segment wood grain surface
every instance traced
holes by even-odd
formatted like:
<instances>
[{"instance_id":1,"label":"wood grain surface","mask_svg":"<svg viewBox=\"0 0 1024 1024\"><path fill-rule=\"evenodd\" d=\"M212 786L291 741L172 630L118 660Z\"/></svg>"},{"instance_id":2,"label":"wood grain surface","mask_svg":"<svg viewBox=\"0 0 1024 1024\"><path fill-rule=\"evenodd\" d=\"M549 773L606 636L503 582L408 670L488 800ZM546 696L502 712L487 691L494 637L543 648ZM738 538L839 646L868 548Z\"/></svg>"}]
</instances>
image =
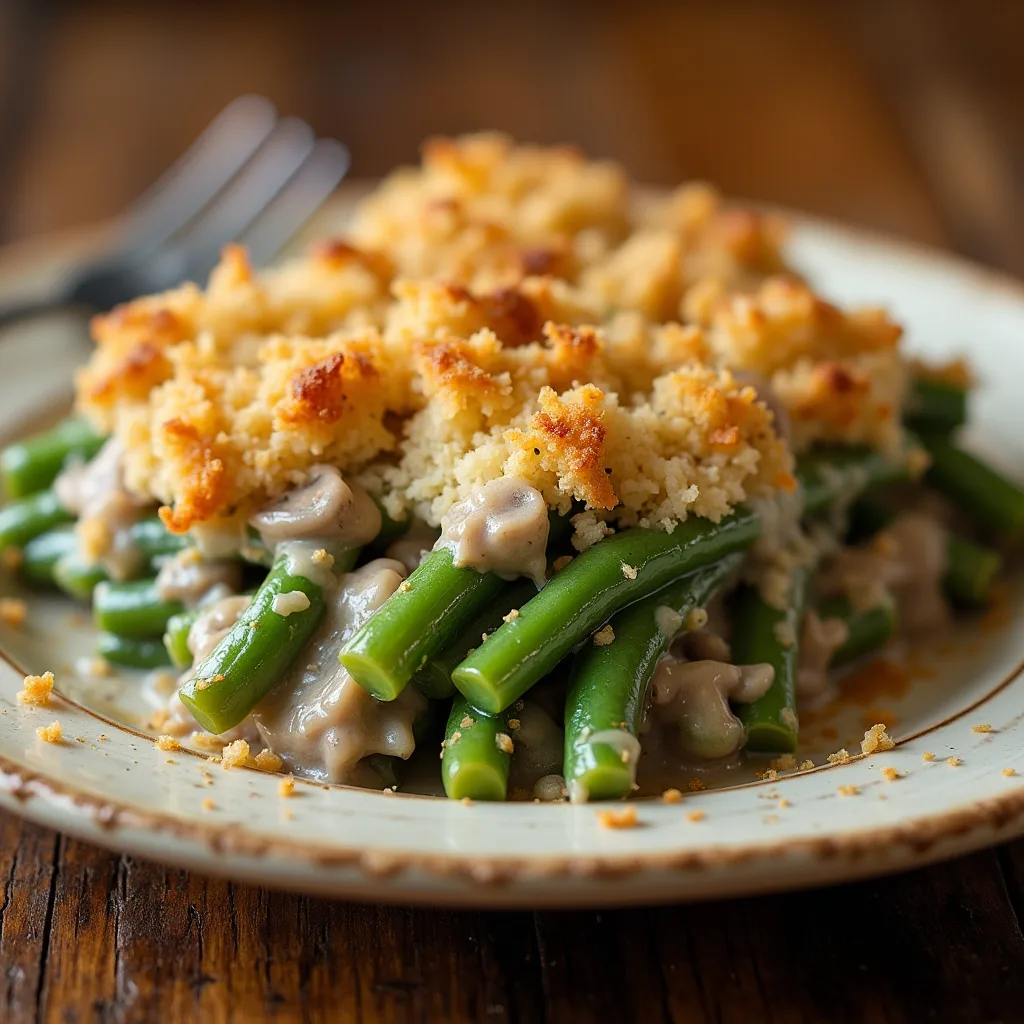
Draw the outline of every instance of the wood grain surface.
<instances>
[{"instance_id":1,"label":"wood grain surface","mask_svg":"<svg viewBox=\"0 0 1024 1024\"><path fill-rule=\"evenodd\" d=\"M9 239L112 216L152 180L231 97L257 91L353 147L358 174L373 175L413 158L427 134L496 126L538 141L575 140L654 182L709 177L734 194L796 206L945 246L1024 275L1024 5L1010 0L863 0L838 3L762 0L406 4L228 3L0 1L0 236ZM0 815L0 1021L109 1022L142 1021L709 1021L1019 1021L1024 1019L1024 842L903 876L805 893L684 907L593 913L466 913L361 906L272 893L116 856Z\"/></svg>"}]
</instances>

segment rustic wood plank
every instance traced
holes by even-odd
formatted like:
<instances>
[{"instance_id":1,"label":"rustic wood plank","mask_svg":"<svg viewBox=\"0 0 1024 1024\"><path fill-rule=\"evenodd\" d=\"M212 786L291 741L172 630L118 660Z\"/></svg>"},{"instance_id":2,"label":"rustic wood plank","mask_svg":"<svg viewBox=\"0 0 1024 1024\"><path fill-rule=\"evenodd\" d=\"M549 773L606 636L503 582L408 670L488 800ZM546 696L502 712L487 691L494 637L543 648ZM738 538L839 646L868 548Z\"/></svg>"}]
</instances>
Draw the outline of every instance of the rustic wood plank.
<instances>
[{"instance_id":1,"label":"rustic wood plank","mask_svg":"<svg viewBox=\"0 0 1024 1024\"><path fill-rule=\"evenodd\" d=\"M0 994L0 1020L14 1024L36 1021L46 964L58 877L57 855L60 841L54 833L31 826L8 815L0 815L0 877L3 887L0 909L0 973L3 988Z\"/></svg>"},{"instance_id":2,"label":"rustic wood plank","mask_svg":"<svg viewBox=\"0 0 1024 1024\"><path fill-rule=\"evenodd\" d=\"M1021 15L1019 4L934 4L919 0L874 0L854 7L862 48L871 57L958 248L968 255L1024 275L1024 147L1019 118L1019 100L1024 94L1024 71L1019 53Z\"/></svg>"}]
</instances>

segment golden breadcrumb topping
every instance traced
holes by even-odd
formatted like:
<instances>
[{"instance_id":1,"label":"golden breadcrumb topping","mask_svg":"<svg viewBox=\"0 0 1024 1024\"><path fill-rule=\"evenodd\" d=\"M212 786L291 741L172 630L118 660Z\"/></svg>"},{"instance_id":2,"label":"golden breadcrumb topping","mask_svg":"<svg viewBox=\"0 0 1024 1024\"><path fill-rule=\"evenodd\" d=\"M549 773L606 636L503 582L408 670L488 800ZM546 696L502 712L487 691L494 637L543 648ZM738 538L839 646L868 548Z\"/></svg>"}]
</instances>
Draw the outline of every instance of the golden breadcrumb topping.
<instances>
[{"instance_id":1,"label":"golden breadcrumb topping","mask_svg":"<svg viewBox=\"0 0 1024 1024\"><path fill-rule=\"evenodd\" d=\"M702 821L706 818L706 813L702 810L694 810L687 813L685 816L688 821L696 823Z\"/></svg>"},{"instance_id":2,"label":"golden breadcrumb topping","mask_svg":"<svg viewBox=\"0 0 1024 1024\"><path fill-rule=\"evenodd\" d=\"M202 801L201 806L202 810L206 812L212 811L216 808L216 804L212 798L207 797Z\"/></svg>"},{"instance_id":3,"label":"golden breadcrumb topping","mask_svg":"<svg viewBox=\"0 0 1024 1024\"><path fill-rule=\"evenodd\" d=\"M451 505L501 474L523 477L564 513L575 499L586 507L574 520L576 548L582 550L616 527L638 524L668 529L691 514L719 520L741 501L795 488L792 454L818 439L866 443L894 453L902 446L901 412L907 374L898 346L901 329L878 310L843 311L823 300L790 273L781 254L783 228L774 216L727 207L707 185L688 185L658 200L640 194L615 164L589 161L575 149L516 146L504 136L488 134L427 142L421 168L398 170L361 204L347 237L318 243L303 257L257 274L240 247L228 246L204 290L192 284L129 303L93 320L96 353L77 378L78 407L100 428L114 433L123 446L126 485L137 495L164 504L160 514L171 531L241 523L256 506L302 480L310 464L328 461L370 489L394 519L414 514L435 526Z\"/></svg>"},{"instance_id":4,"label":"golden breadcrumb topping","mask_svg":"<svg viewBox=\"0 0 1024 1024\"><path fill-rule=\"evenodd\" d=\"M672 804L680 802L683 797L681 791L675 788L668 788L662 794L663 802Z\"/></svg>"},{"instance_id":5,"label":"golden breadcrumb topping","mask_svg":"<svg viewBox=\"0 0 1024 1024\"><path fill-rule=\"evenodd\" d=\"M248 742L243 739L238 739L224 746L222 752L221 759L222 767L227 768L248 765L250 757L250 748Z\"/></svg>"},{"instance_id":6,"label":"golden breadcrumb topping","mask_svg":"<svg viewBox=\"0 0 1024 1024\"><path fill-rule=\"evenodd\" d=\"M980 723L972 726L972 732L981 734L990 733L994 731L990 723Z\"/></svg>"},{"instance_id":7,"label":"golden breadcrumb topping","mask_svg":"<svg viewBox=\"0 0 1024 1024\"><path fill-rule=\"evenodd\" d=\"M784 754L770 762L770 768L779 771L789 771L797 768L797 763L795 757L791 754Z\"/></svg>"},{"instance_id":8,"label":"golden breadcrumb topping","mask_svg":"<svg viewBox=\"0 0 1024 1024\"><path fill-rule=\"evenodd\" d=\"M1002 770L1002 774L1007 777L1013 777L1016 773L1014 768L1005 768Z\"/></svg>"},{"instance_id":9,"label":"golden breadcrumb topping","mask_svg":"<svg viewBox=\"0 0 1024 1024\"><path fill-rule=\"evenodd\" d=\"M840 796L852 796L859 795L860 789L855 785L850 784L850 785L839 786L837 791Z\"/></svg>"},{"instance_id":10,"label":"golden breadcrumb topping","mask_svg":"<svg viewBox=\"0 0 1024 1024\"><path fill-rule=\"evenodd\" d=\"M164 734L158 737L154 744L157 749L163 751L177 751L181 749L181 745L178 739L173 736Z\"/></svg>"},{"instance_id":11,"label":"golden breadcrumb topping","mask_svg":"<svg viewBox=\"0 0 1024 1024\"><path fill-rule=\"evenodd\" d=\"M17 698L20 703L42 706L48 706L53 691L54 681L54 674L49 671L41 675L25 675L23 689L17 692Z\"/></svg>"},{"instance_id":12,"label":"golden breadcrumb topping","mask_svg":"<svg viewBox=\"0 0 1024 1024\"><path fill-rule=\"evenodd\" d=\"M935 754L932 752L924 752L922 755L922 759L927 762L928 761L933 761L935 758Z\"/></svg>"},{"instance_id":13,"label":"golden breadcrumb topping","mask_svg":"<svg viewBox=\"0 0 1024 1024\"><path fill-rule=\"evenodd\" d=\"M801 771L813 769L815 767L815 763L810 759L805 759L800 763L798 767Z\"/></svg>"},{"instance_id":14,"label":"golden breadcrumb topping","mask_svg":"<svg viewBox=\"0 0 1024 1024\"><path fill-rule=\"evenodd\" d=\"M878 723L866 731L861 742L861 752L865 755L869 755L879 751L883 751L891 749L895 746L895 742L887 732L884 724Z\"/></svg>"},{"instance_id":15,"label":"golden breadcrumb topping","mask_svg":"<svg viewBox=\"0 0 1024 1024\"><path fill-rule=\"evenodd\" d=\"M265 771L272 772L276 772L281 769L283 762L281 757L271 750L267 749L262 749L255 757L253 762L256 768Z\"/></svg>"},{"instance_id":16,"label":"golden breadcrumb topping","mask_svg":"<svg viewBox=\"0 0 1024 1024\"><path fill-rule=\"evenodd\" d=\"M946 758L946 763L950 766L955 767L960 766L964 763L961 758L954 756Z\"/></svg>"},{"instance_id":17,"label":"golden breadcrumb topping","mask_svg":"<svg viewBox=\"0 0 1024 1024\"><path fill-rule=\"evenodd\" d=\"M630 805L619 810L603 809L596 812L597 819L601 827L612 829L625 829L637 827L639 823L635 806Z\"/></svg>"},{"instance_id":18,"label":"golden breadcrumb topping","mask_svg":"<svg viewBox=\"0 0 1024 1024\"><path fill-rule=\"evenodd\" d=\"M593 638L593 644L596 646L607 646L614 642L615 634L612 625L608 624L603 627L594 633Z\"/></svg>"},{"instance_id":19,"label":"golden breadcrumb topping","mask_svg":"<svg viewBox=\"0 0 1024 1024\"><path fill-rule=\"evenodd\" d=\"M881 771L883 778L887 781L894 781L900 778L900 773L893 767L884 767Z\"/></svg>"},{"instance_id":20,"label":"golden breadcrumb topping","mask_svg":"<svg viewBox=\"0 0 1024 1024\"><path fill-rule=\"evenodd\" d=\"M286 776L281 778L278 784L278 794L282 797L290 797L294 795L295 791L295 780L293 776Z\"/></svg>"},{"instance_id":21,"label":"golden breadcrumb topping","mask_svg":"<svg viewBox=\"0 0 1024 1024\"><path fill-rule=\"evenodd\" d=\"M841 748L840 750L827 756L827 760L830 764L837 765L841 765L849 763L852 759L850 754L845 748Z\"/></svg>"},{"instance_id":22,"label":"golden breadcrumb topping","mask_svg":"<svg viewBox=\"0 0 1024 1024\"><path fill-rule=\"evenodd\" d=\"M59 721L54 721L48 726L41 726L36 729L36 734L39 739L46 743L57 744L61 743L63 736L62 727Z\"/></svg>"}]
</instances>

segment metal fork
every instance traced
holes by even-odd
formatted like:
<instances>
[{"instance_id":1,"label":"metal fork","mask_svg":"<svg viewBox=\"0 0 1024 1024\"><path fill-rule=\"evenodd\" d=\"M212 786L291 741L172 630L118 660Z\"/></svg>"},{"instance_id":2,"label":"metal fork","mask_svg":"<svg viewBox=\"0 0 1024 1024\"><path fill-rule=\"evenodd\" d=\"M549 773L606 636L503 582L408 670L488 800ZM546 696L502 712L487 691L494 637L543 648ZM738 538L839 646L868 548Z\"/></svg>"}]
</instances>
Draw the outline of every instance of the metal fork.
<instances>
[{"instance_id":1,"label":"metal fork","mask_svg":"<svg viewBox=\"0 0 1024 1024\"><path fill-rule=\"evenodd\" d=\"M259 96L242 96L227 106L177 162L123 215L115 229L113 246L106 254L70 272L49 295L0 307L0 328L16 321L70 307L102 312L139 295L165 290L187 279L202 281L214 266L223 245L234 240L248 246L255 265L267 263L323 203L350 168L349 150L335 140L317 140L311 127L295 117L279 118L270 102Z\"/></svg>"}]
</instances>

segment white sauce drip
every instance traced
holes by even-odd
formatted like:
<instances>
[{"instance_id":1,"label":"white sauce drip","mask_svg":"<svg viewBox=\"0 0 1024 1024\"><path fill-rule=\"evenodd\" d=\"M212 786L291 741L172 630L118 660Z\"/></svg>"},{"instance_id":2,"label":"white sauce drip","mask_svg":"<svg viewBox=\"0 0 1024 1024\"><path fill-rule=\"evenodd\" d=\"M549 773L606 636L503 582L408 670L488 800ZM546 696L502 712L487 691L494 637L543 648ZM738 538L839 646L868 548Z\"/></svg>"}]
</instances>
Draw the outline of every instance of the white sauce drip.
<instances>
[{"instance_id":1,"label":"white sauce drip","mask_svg":"<svg viewBox=\"0 0 1024 1024\"><path fill-rule=\"evenodd\" d=\"M310 607L310 602L308 597L303 591L298 590L277 594L270 605L273 612L286 618L293 613L304 611Z\"/></svg>"},{"instance_id":2,"label":"white sauce drip","mask_svg":"<svg viewBox=\"0 0 1024 1024\"><path fill-rule=\"evenodd\" d=\"M223 598L210 603L197 617L190 628L187 640L187 646L192 655L196 665L206 658L223 637L227 634L251 603L251 597L244 595L237 595Z\"/></svg>"},{"instance_id":3,"label":"white sauce drip","mask_svg":"<svg viewBox=\"0 0 1024 1024\"><path fill-rule=\"evenodd\" d=\"M197 605L216 587L226 587L232 592L240 589L242 580L242 567L237 561L206 561L193 549L186 549L163 561L155 581L157 594L162 601L179 601L187 605Z\"/></svg>"},{"instance_id":4,"label":"white sauce drip","mask_svg":"<svg viewBox=\"0 0 1024 1024\"><path fill-rule=\"evenodd\" d=\"M293 576L302 576L324 589L332 587L337 580L332 570L333 558L328 556L323 543L313 540L293 540L279 543L277 549L277 555L286 557L286 571Z\"/></svg>"},{"instance_id":5,"label":"white sauce drip","mask_svg":"<svg viewBox=\"0 0 1024 1024\"><path fill-rule=\"evenodd\" d=\"M710 760L729 756L739 749L744 739L744 727L729 707L729 702L750 703L764 695L774 680L774 669L768 664L738 666L716 661L681 661L671 656L664 656L659 660L651 685L651 714L678 727L677 737L681 755Z\"/></svg>"},{"instance_id":6,"label":"white sauce drip","mask_svg":"<svg viewBox=\"0 0 1024 1024\"><path fill-rule=\"evenodd\" d=\"M252 715L264 743L281 756L291 771L322 781L339 782L358 780L361 759L375 753L407 758L414 749L413 723L424 711L428 702L413 685L406 688L395 702L378 702L359 686L341 666L337 657L347 640L395 591L405 575L404 567L391 559L377 559L342 577L322 623L294 665Z\"/></svg>"},{"instance_id":7,"label":"white sauce drip","mask_svg":"<svg viewBox=\"0 0 1024 1024\"><path fill-rule=\"evenodd\" d=\"M541 493L524 480L516 477L502 477L491 481L469 498L452 506L442 519L442 532L434 549L447 548L452 551L454 565L474 568L482 572L493 572L507 578L526 576L532 578L539 588L544 584L546 573L546 549L549 531L548 508Z\"/></svg>"}]
</instances>

